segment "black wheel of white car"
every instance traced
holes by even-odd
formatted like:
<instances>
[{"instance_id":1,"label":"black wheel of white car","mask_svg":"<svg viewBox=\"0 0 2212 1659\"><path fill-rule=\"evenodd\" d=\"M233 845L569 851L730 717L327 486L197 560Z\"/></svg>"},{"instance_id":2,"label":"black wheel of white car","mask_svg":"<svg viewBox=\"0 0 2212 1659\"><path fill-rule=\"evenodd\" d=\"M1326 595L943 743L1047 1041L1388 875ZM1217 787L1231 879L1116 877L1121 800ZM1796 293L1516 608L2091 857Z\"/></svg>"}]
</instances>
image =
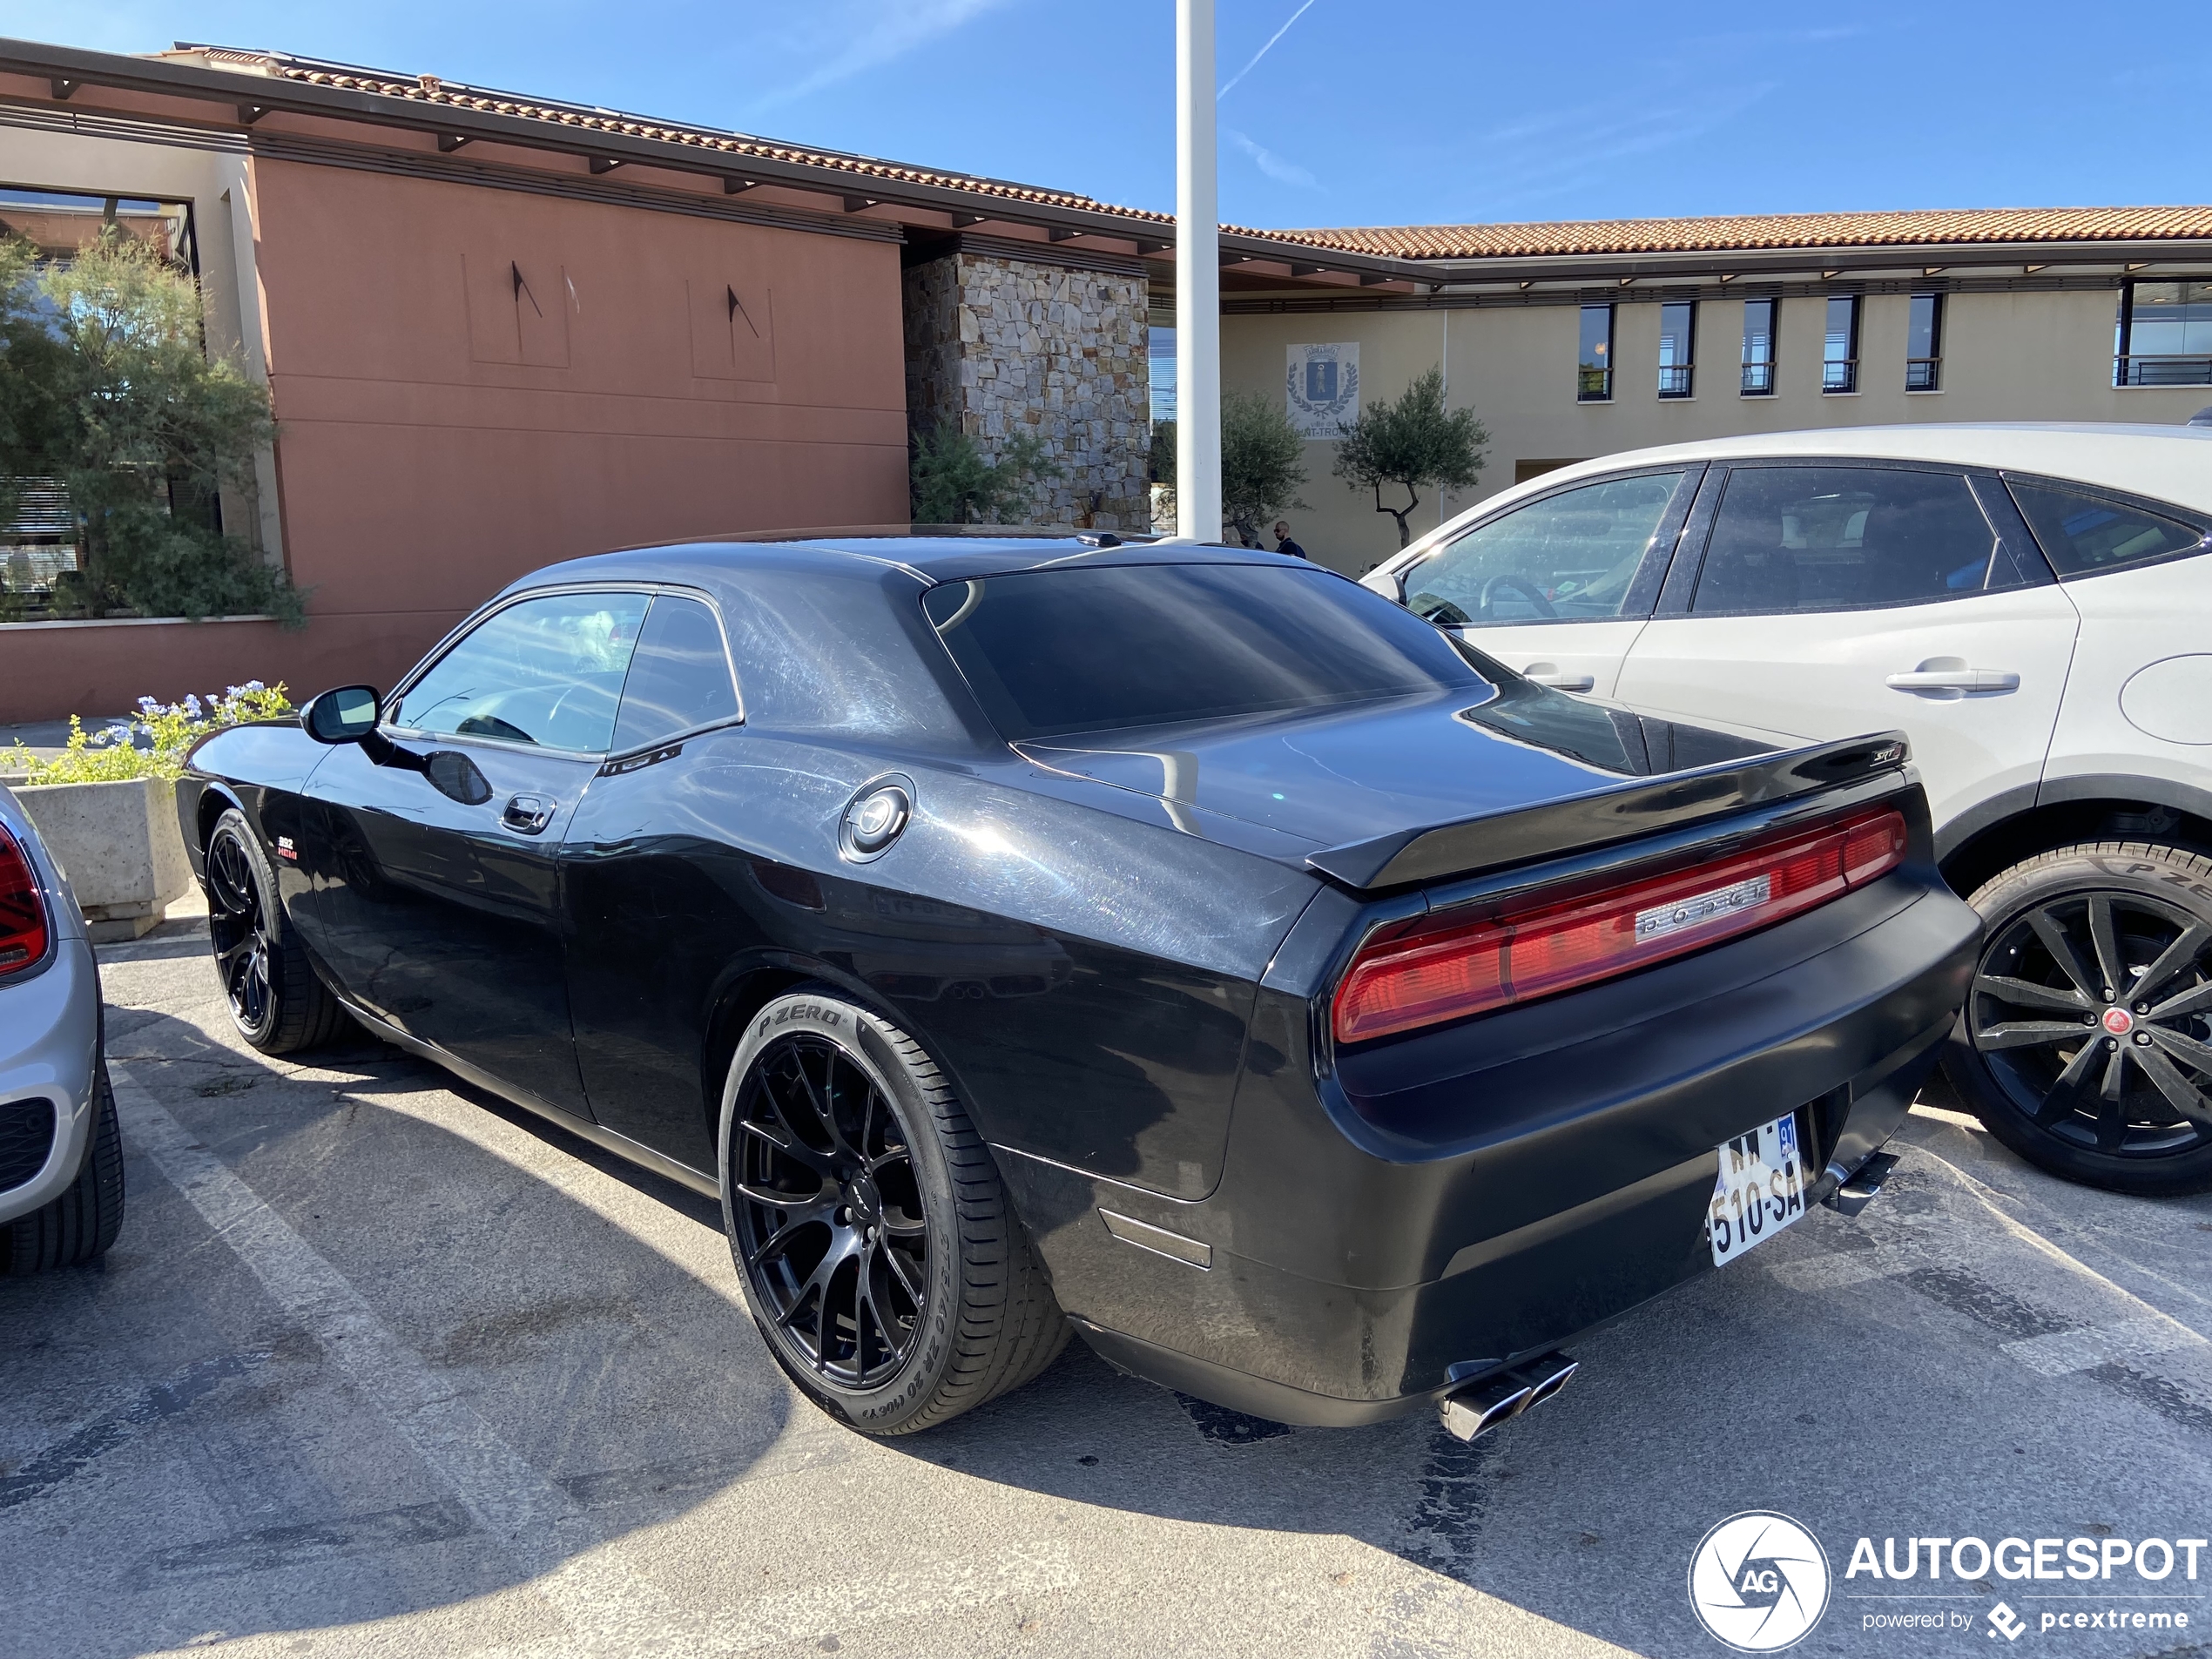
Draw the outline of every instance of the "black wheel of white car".
<instances>
[{"instance_id":1,"label":"black wheel of white car","mask_svg":"<svg viewBox=\"0 0 2212 1659\"><path fill-rule=\"evenodd\" d=\"M210 835L205 857L213 961L236 1028L250 1045L264 1054L280 1055L311 1048L328 1039L344 1021L343 1010L315 974L304 945L282 909L275 875L244 814L234 807L222 813Z\"/></svg>"},{"instance_id":2,"label":"black wheel of white car","mask_svg":"<svg viewBox=\"0 0 2212 1659\"><path fill-rule=\"evenodd\" d=\"M911 1035L832 991L802 989L775 1000L752 1018L727 1075L722 1113L725 1218L754 1315L773 1357L794 1382L826 1409L864 1433L889 1436L931 1426L1031 1379L1063 1347L1069 1332L1011 1207L993 1162L948 1082Z\"/></svg>"},{"instance_id":3,"label":"black wheel of white car","mask_svg":"<svg viewBox=\"0 0 2212 1659\"><path fill-rule=\"evenodd\" d=\"M1972 898L1988 926L1981 961L1946 1056L1946 1074L1995 1137L2043 1169L2085 1183L2141 1195L2179 1194L2212 1188L2212 860L2165 846L2107 843L2058 848L2002 872Z\"/></svg>"}]
</instances>

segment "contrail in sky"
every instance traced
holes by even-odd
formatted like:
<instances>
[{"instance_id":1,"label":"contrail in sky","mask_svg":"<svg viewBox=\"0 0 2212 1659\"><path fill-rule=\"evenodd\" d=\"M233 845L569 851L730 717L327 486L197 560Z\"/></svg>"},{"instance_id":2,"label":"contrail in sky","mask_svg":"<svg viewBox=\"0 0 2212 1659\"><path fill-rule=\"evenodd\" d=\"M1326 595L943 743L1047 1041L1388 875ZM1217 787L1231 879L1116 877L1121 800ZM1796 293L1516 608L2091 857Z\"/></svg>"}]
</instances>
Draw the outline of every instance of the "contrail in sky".
<instances>
[{"instance_id":1,"label":"contrail in sky","mask_svg":"<svg viewBox=\"0 0 2212 1659\"><path fill-rule=\"evenodd\" d=\"M1304 0L1302 3L1230 81L1220 88L1217 95L1217 102L1244 78L1273 46L1285 35L1295 23L1315 3L1315 0Z\"/></svg>"}]
</instances>

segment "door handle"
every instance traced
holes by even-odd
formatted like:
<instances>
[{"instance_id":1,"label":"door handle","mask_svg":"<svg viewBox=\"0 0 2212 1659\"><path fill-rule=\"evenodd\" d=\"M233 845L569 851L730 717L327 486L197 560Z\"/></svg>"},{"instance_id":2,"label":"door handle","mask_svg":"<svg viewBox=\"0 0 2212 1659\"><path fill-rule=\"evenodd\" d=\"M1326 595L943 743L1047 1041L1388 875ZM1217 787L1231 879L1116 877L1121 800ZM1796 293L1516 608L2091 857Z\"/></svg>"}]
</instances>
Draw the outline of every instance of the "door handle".
<instances>
[{"instance_id":1,"label":"door handle","mask_svg":"<svg viewBox=\"0 0 2212 1659\"><path fill-rule=\"evenodd\" d=\"M524 834L536 834L542 833L550 822L558 805L555 798L531 793L522 793L512 797L502 810L501 820L505 826Z\"/></svg>"},{"instance_id":2,"label":"door handle","mask_svg":"<svg viewBox=\"0 0 2212 1659\"><path fill-rule=\"evenodd\" d=\"M1523 671L1524 677L1534 683L1552 688L1572 692L1588 692L1594 689L1594 676L1587 673L1579 674L1565 672L1550 662L1541 661L1527 664Z\"/></svg>"},{"instance_id":3,"label":"door handle","mask_svg":"<svg viewBox=\"0 0 2212 1659\"><path fill-rule=\"evenodd\" d=\"M2014 691L2020 688L2020 677L2017 672L1959 668L1892 673L1885 681L1891 689L1909 692L1946 691L1971 694Z\"/></svg>"}]
</instances>

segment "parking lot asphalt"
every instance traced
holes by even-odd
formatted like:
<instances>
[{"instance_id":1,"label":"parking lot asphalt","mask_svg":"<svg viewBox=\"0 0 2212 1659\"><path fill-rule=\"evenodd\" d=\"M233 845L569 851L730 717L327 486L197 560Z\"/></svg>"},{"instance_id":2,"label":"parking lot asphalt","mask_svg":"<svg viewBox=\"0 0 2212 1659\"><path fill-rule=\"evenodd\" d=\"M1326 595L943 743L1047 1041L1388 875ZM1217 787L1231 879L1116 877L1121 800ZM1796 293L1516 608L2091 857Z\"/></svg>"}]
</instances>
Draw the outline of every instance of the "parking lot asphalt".
<instances>
[{"instance_id":1,"label":"parking lot asphalt","mask_svg":"<svg viewBox=\"0 0 2212 1659\"><path fill-rule=\"evenodd\" d=\"M2000 1596L2028 1622L2019 1649L2114 1656L2197 1650L2212 1635L2212 1559L2196 1580L1881 1581L1844 1571L1857 1539L2203 1536L2212 1529L2212 1198L2144 1202L2061 1184L2023 1166L1936 1096L1916 1109L1889 1189L1856 1220L1823 1210L1737 1262L1576 1345L1583 1372L1560 1398L1469 1448L1423 1414L1360 1431L1290 1430L1207 1406L1113 1372L1078 1343L1033 1386L928 1434L880 1444L839 1428L793 1394L753 1332L713 1206L365 1037L293 1065L254 1055L233 1037L206 957L204 922L176 921L102 954L132 1207L105 1269L0 1283L0 1655L98 1659L187 1648L250 1655L1718 1655L1685 1593L1689 1556L1709 1527L1746 1508L1790 1514L1821 1540L1836 1578L1828 1613L1796 1653L1855 1655L2011 1649L1981 1622ZM2189 1615L2159 1632L2043 1629L2044 1613L2112 1605ZM1868 1625L1895 1610L1959 1612L1969 1628L1935 1635Z\"/></svg>"}]
</instances>

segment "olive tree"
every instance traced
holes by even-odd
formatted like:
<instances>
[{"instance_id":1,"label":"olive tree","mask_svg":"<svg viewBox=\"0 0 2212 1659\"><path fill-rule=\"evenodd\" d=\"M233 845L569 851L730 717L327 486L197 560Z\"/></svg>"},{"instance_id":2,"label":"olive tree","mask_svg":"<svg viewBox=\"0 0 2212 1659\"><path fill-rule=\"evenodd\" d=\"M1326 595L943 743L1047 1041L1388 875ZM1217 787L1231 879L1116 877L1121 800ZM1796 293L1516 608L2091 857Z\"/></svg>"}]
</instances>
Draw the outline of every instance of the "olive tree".
<instances>
[{"instance_id":1,"label":"olive tree","mask_svg":"<svg viewBox=\"0 0 2212 1659\"><path fill-rule=\"evenodd\" d=\"M1251 391L1226 393L1221 401L1223 514L1245 547L1259 546L1259 527L1288 508L1305 509L1295 493L1308 475L1303 465L1303 440L1277 401Z\"/></svg>"},{"instance_id":2,"label":"olive tree","mask_svg":"<svg viewBox=\"0 0 2212 1659\"><path fill-rule=\"evenodd\" d=\"M1377 511L1391 513L1396 522L1401 549L1410 543L1409 516L1420 507L1423 488L1460 490L1473 486L1485 462L1482 448L1490 436L1471 411L1447 409L1441 369L1433 369L1418 377L1394 402L1369 402L1356 419L1342 428L1333 472L1352 489L1372 489ZM1386 502L1381 493L1386 484L1403 489L1408 499L1403 508Z\"/></svg>"}]
</instances>

